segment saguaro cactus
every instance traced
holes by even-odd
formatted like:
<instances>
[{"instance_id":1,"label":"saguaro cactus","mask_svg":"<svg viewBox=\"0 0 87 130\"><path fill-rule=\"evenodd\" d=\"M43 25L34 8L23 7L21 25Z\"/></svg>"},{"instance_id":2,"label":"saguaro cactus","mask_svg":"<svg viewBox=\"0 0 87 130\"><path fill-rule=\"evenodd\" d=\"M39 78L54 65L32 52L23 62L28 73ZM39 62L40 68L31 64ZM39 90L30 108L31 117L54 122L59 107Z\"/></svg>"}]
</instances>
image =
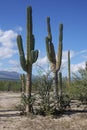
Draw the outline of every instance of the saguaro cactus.
<instances>
[{"instance_id":1,"label":"saguaro cactus","mask_svg":"<svg viewBox=\"0 0 87 130\"><path fill-rule=\"evenodd\" d=\"M70 51L68 51L68 86L70 86L71 77L70 74Z\"/></svg>"},{"instance_id":2,"label":"saguaro cactus","mask_svg":"<svg viewBox=\"0 0 87 130\"><path fill-rule=\"evenodd\" d=\"M46 38L46 49L48 58L50 62L52 73L53 71L53 80L54 94L54 98L58 97L58 71L60 70L62 58L62 47L63 33L63 24L60 24L60 28L59 31L60 29L59 40L58 53L56 58L56 56L54 46L52 42L52 37L50 23L50 17L47 17L47 24L48 36Z\"/></svg>"},{"instance_id":3,"label":"saguaro cactus","mask_svg":"<svg viewBox=\"0 0 87 130\"><path fill-rule=\"evenodd\" d=\"M31 106L32 108L30 100L31 99L31 95L32 81L32 65L35 61L36 63L36 61L38 57L38 50L34 50L35 46L35 41L33 33L32 29L33 31L32 18L32 8L30 5L27 9L27 36L26 45L27 43L26 48L27 46L26 52L27 50L26 54L26 58L25 59L25 55L24 53L22 39L21 35L18 35L17 37L17 41L20 57L20 62L23 69L23 70L27 72L26 87L26 98L29 99L29 102L26 106L26 113L31 112Z\"/></svg>"}]
</instances>

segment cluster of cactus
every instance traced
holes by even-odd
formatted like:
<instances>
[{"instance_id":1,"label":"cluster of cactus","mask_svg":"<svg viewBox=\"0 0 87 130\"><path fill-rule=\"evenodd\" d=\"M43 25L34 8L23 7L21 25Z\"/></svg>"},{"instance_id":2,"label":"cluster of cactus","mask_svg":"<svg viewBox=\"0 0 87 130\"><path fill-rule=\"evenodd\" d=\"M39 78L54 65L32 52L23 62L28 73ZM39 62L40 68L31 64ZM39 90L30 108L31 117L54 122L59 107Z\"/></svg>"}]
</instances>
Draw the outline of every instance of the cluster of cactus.
<instances>
[{"instance_id":1,"label":"cluster of cactus","mask_svg":"<svg viewBox=\"0 0 87 130\"><path fill-rule=\"evenodd\" d=\"M56 59L56 55L53 43L52 42L51 25L50 27L50 17L47 17L47 24L48 36L46 38L46 46L47 56L50 62L52 73L53 71L53 80L54 94L54 99L57 99L58 95L58 71L60 70L62 59L62 47L63 33L63 24L60 24L59 32L60 31L59 37L59 41L58 52L57 57Z\"/></svg>"},{"instance_id":2,"label":"cluster of cactus","mask_svg":"<svg viewBox=\"0 0 87 130\"><path fill-rule=\"evenodd\" d=\"M68 51L68 86L70 86L71 77L70 74L70 51Z\"/></svg>"},{"instance_id":3,"label":"cluster of cactus","mask_svg":"<svg viewBox=\"0 0 87 130\"><path fill-rule=\"evenodd\" d=\"M27 36L26 47L27 45L26 59L25 56L23 46L22 39L21 35L18 35L17 38L17 43L19 51L20 57L20 62L22 67L25 72L27 72L26 83L26 98L29 99L31 98L32 80L32 67L33 63L35 63L38 57L38 50L34 50L35 46L35 39L33 33L32 17L32 8L30 5L27 9ZM26 113L31 112L31 108L32 108L30 101L29 104L26 105Z\"/></svg>"}]
</instances>

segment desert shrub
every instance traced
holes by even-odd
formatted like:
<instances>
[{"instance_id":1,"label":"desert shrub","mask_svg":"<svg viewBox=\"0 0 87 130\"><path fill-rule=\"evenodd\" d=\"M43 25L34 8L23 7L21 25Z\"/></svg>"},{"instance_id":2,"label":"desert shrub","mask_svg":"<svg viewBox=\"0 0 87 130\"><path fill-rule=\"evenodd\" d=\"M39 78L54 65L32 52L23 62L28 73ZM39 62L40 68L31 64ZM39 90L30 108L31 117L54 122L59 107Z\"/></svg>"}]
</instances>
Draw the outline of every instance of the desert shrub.
<instances>
[{"instance_id":1,"label":"desert shrub","mask_svg":"<svg viewBox=\"0 0 87 130\"><path fill-rule=\"evenodd\" d=\"M25 93L22 93L21 96L21 106L20 111L21 109L22 113L25 113L26 105L30 103L31 103L30 106L31 104L32 111L34 114L33 105L34 107L35 98L34 94L33 96L30 97L32 98L27 97Z\"/></svg>"},{"instance_id":2,"label":"desert shrub","mask_svg":"<svg viewBox=\"0 0 87 130\"><path fill-rule=\"evenodd\" d=\"M70 109L70 105L71 101L69 95L65 94L62 94L61 98L60 96L59 98L59 110L62 111L66 110L67 108Z\"/></svg>"},{"instance_id":3,"label":"desert shrub","mask_svg":"<svg viewBox=\"0 0 87 130\"><path fill-rule=\"evenodd\" d=\"M41 114L45 114L49 113L50 109L51 100L50 102L51 95L52 83L52 81L51 77L47 76L48 75L44 75L40 77L39 78L39 82L38 86L37 91L40 101L38 105L39 105L39 110L37 111Z\"/></svg>"},{"instance_id":4,"label":"desert shrub","mask_svg":"<svg viewBox=\"0 0 87 130\"><path fill-rule=\"evenodd\" d=\"M70 87L65 87L65 90L63 91L68 92L69 95L71 99L75 99L79 100L83 102L84 99L84 102L87 98L87 71L85 69L81 69L77 71L79 72L77 74L73 74L73 77L71 82Z\"/></svg>"},{"instance_id":5,"label":"desert shrub","mask_svg":"<svg viewBox=\"0 0 87 130\"><path fill-rule=\"evenodd\" d=\"M11 91L16 92L21 91L21 85L19 81L12 81L8 80L10 81L4 80L6 81L3 80L1 81L0 82L0 91Z\"/></svg>"}]
</instances>

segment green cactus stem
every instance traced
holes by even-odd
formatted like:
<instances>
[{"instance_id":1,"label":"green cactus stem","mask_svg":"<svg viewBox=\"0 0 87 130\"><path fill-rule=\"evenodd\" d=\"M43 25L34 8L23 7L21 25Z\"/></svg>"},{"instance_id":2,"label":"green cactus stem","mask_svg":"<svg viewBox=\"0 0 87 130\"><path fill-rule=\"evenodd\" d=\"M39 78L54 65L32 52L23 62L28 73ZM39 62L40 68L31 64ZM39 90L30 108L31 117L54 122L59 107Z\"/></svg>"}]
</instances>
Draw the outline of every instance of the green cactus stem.
<instances>
[{"instance_id":1,"label":"green cactus stem","mask_svg":"<svg viewBox=\"0 0 87 130\"><path fill-rule=\"evenodd\" d=\"M70 75L70 51L68 51L68 86L70 87L71 76Z\"/></svg>"},{"instance_id":2,"label":"green cactus stem","mask_svg":"<svg viewBox=\"0 0 87 130\"><path fill-rule=\"evenodd\" d=\"M22 68L26 73L27 71L26 86L26 97L27 99L31 99L31 95L32 83L32 67L33 63L35 63L38 57L38 50L34 50L35 46L35 39L33 34L33 30L32 17L32 8L30 5L27 9L27 35L26 40L27 38L26 43L26 59L25 56L23 46L22 39L21 35L18 35L17 38L17 42L20 58L20 63ZM29 104L26 105L26 113L32 112L31 111L31 107L32 109L31 103L29 100Z\"/></svg>"},{"instance_id":3,"label":"green cactus stem","mask_svg":"<svg viewBox=\"0 0 87 130\"><path fill-rule=\"evenodd\" d=\"M53 73L53 80L54 94L54 98L57 98L58 96L58 73L60 69L62 60L62 47L63 33L63 24L60 24L59 32L60 30L59 34L60 32L59 36L59 40L58 53L56 58L56 55L53 43L52 42L52 36L50 22L50 17L47 17L47 26L48 36L46 38L46 46L47 56L50 62L50 66Z\"/></svg>"}]
</instances>

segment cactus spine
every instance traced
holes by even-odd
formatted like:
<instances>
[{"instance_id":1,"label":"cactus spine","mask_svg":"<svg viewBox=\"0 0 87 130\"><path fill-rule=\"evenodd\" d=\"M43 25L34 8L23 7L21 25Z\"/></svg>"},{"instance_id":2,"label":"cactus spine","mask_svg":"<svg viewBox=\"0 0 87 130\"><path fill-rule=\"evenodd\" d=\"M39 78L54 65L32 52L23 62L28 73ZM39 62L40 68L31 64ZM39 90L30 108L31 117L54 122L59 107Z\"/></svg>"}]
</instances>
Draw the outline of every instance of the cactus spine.
<instances>
[{"instance_id":1,"label":"cactus spine","mask_svg":"<svg viewBox=\"0 0 87 130\"><path fill-rule=\"evenodd\" d=\"M33 31L32 22L32 8L30 5L27 9L27 35L26 39L27 37L26 44L27 44L26 48L27 46L26 51L27 51L26 54L26 59L25 56L23 46L22 39L21 35L18 35L17 38L17 43L19 51L20 56L20 60L21 66L23 69L23 70L27 72L26 85L26 97L27 99L31 99L31 95L32 81L32 66L35 61L36 63L36 61L38 57L38 50L34 50L35 46L35 41L33 33L32 29ZM26 104L26 113L27 113L31 112L31 108L32 108L30 101L28 102L30 103Z\"/></svg>"},{"instance_id":2,"label":"cactus spine","mask_svg":"<svg viewBox=\"0 0 87 130\"><path fill-rule=\"evenodd\" d=\"M47 56L50 62L52 73L53 71L53 80L54 94L54 98L57 98L58 96L58 71L60 70L62 58L62 47L63 33L63 24L60 24L60 28L59 41L58 51L57 58L56 57L54 46L52 42L51 25L50 27L50 17L47 17L47 24L48 36L46 38L46 46Z\"/></svg>"},{"instance_id":3,"label":"cactus spine","mask_svg":"<svg viewBox=\"0 0 87 130\"><path fill-rule=\"evenodd\" d=\"M70 86L71 77L70 76L70 51L68 51L68 86Z\"/></svg>"}]
</instances>

